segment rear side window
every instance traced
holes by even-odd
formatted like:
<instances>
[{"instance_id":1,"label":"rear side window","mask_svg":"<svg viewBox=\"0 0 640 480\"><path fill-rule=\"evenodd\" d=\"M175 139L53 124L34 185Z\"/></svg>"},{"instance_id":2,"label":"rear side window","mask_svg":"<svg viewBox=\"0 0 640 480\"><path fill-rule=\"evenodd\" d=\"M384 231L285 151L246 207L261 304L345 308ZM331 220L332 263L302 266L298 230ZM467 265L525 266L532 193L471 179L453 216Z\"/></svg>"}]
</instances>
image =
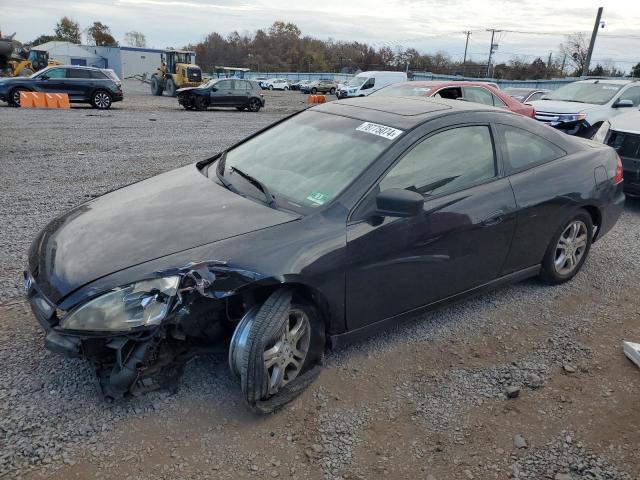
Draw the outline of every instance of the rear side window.
<instances>
[{"instance_id":1,"label":"rear side window","mask_svg":"<svg viewBox=\"0 0 640 480\"><path fill-rule=\"evenodd\" d=\"M85 79L93 78L91 76L91 71L83 69L72 69L74 68L70 69L69 70L68 78Z\"/></svg>"},{"instance_id":2,"label":"rear side window","mask_svg":"<svg viewBox=\"0 0 640 480\"><path fill-rule=\"evenodd\" d=\"M567 153L560 148L544 139L523 129L502 125L500 127L502 133L504 148L507 158L507 166L510 173L527 169L556 159L563 156Z\"/></svg>"},{"instance_id":3,"label":"rear side window","mask_svg":"<svg viewBox=\"0 0 640 480\"><path fill-rule=\"evenodd\" d=\"M494 104L493 95L488 91L480 87L464 87L463 94L465 99L471 102L483 104L493 106Z\"/></svg>"},{"instance_id":4,"label":"rear side window","mask_svg":"<svg viewBox=\"0 0 640 480\"><path fill-rule=\"evenodd\" d=\"M91 72L90 70L90 76L92 79L96 79L103 80L106 78L107 78L105 74L104 73L100 71L96 71L92 70Z\"/></svg>"},{"instance_id":5,"label":"rear side window","mask_svg":"<svg viewBox=\"0 0 640 480\"><path fill-rule=\"evenodd\" d=\"M431 136L414 146L387 174L380 184L380 189L400 188L418 192L424 195L436 195L453 192L485 181L496 176L495 158L491 133L488 126L468 126L449 129Z\"/></svg>"}]
</instances>

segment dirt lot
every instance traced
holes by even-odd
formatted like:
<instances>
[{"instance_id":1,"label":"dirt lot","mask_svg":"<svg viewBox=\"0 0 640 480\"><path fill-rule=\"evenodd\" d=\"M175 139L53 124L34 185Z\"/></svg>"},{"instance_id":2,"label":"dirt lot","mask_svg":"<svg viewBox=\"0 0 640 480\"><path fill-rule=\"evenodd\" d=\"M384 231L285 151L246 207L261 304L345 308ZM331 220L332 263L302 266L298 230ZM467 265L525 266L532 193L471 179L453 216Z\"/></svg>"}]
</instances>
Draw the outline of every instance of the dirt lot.
<instances>
[{"instance_id":1,"label":"dirt lot","mask_svg":"<svg viewBox=\"0 0 640 480\"><path fill-rule=\"evenodd\" d=\"M201 357L188 365L178 393L156 392L116 404L106 403L99 394L91 370L81 361L61 358L44 350L40 330L19 296L19 279L29 241L52 216L73 205L118 186L203 158L304 105L304 96L295 92L267 93L267 108L257 114L233 111L188 112L178 109L174 99L152 97L136 84L127 84L126 100L107 113L79 107L66 112L28 111L0 107L3 123L2 185L0 202L0 366L0 478L97 478L164 479L184 478L411 479L640 479L640 410L640 370L622 355L622 339L640 341L640 201L629 201L618 227L594 246L585 268L571 283L551 288L531 280L416 318L383 335L328 355L325 370L314 384L290 406L275 415L261 417L248 413L242 404L237 382L230 376L225 357ZM521 389L518 398L507 399L505 392L510 385Z\"/></svg>"}]
</instances>

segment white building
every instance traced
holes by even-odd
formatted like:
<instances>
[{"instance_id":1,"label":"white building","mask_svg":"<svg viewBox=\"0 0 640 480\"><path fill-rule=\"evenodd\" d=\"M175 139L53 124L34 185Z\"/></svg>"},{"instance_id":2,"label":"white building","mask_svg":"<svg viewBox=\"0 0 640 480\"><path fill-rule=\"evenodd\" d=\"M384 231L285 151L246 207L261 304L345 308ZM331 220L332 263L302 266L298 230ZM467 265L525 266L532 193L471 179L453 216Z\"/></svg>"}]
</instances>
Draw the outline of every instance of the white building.
<instances>
[{"instance_id":1,"label":"white building","mask_svg":"<svg viewBox=\"0 0 640 480\"><path fill-rule=\"evenodd\" d=\"M99 55L90 52L78 45L69 42L59 41L53 41L35 46L33 49L48 52L50 59L59 61L65 65L78 65L105 68L105 59Z\"/></svg>"}]
</instances>

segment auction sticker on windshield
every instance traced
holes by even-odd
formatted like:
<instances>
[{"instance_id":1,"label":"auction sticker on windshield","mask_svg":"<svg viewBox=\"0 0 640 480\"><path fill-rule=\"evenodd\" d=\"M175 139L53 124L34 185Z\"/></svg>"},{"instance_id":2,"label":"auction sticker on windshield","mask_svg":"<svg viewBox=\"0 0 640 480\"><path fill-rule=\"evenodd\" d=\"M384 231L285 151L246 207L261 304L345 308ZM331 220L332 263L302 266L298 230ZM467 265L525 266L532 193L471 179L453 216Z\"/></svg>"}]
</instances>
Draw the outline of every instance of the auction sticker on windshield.
<instances>
[{"instance_id":1,"label":"auction sticker on windshield","mask_svg":"<svg viewBox=\"0 0 640 480\"><path fill-rule=\"evenodd\" d=\"M378 124L366 122L356 128L356 130L368 133L392 140L394 139L403 133L403 131L390 127Z\"/></svg>"},{"instance_id":2,"label":"auction sticker on windshield","mask_svg":"<svg viewBox=\"0 0 640 480\"><path fill-rule=\"evenodd\" d=\"M307 200L309 200L319 205L320 205L324 204L327 200L329 196L328 194L321 192L312 192L307 198Z\"/></svg>"}]
</instances>

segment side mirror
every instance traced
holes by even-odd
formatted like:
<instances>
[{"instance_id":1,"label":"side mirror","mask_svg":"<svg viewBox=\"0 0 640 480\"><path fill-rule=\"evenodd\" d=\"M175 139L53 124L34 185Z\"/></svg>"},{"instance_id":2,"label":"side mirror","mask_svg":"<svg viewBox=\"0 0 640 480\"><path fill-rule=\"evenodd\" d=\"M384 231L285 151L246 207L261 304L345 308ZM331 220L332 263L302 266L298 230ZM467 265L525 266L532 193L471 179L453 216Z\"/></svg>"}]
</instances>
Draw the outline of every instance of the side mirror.
<instances>
[{"instance_id":1,"label":"side mirror","mask_svg":"<svg viewBox=\"0 0 640 480\"><path fill-rule=\"evenodd\" d=\"M376 214L389 217L410 217L418 215L422 211L424 203L424 198L420 193L398 188L392 188L379 193L376 197Z\"/></svg>"},{"instance_id":2,"label":"side mirror","mask_svg":"<svg viewBox=\"0 0 640 480\"><path fill-rule=\"evenodd\" d=\"M548 96L547 95L543 95L538 99L543 100L547 100L548 98Z\"/></svg>"},{"instance_id":3,"label":"side mirror","mask_svg":"<svg viewBox=\"0 0 640 480\"><path fill-rule=\"evenodd\" d=\"M623 100L619 100L615 102L612 106L612 108L625 108L634 107L633 100L624 99Z\"/></svg>"}]
</instances>

